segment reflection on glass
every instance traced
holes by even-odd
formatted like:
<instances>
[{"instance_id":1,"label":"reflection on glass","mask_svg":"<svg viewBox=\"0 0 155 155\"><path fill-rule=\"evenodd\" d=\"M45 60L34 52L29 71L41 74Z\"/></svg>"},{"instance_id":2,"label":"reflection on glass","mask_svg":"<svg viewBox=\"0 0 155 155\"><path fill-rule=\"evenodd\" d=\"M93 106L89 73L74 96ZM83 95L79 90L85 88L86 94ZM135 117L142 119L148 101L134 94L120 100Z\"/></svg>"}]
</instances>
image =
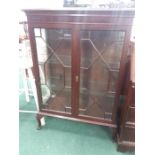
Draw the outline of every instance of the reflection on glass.
<instances>
[{"instance_id":1,"label":"reflection on glass","mask_svg":"<svg viewBox=\"0 0 155 155\"><path fill-rule=\"evenodd\" d=\"M111 119L112 113L112 107L114 102L114 98L116 86L116 83L118 76L119 71L121 54L123 45L124 37L125 33L124 32L114 31L93 31L83 30L80 34L81 59L80 66L80 103L79 114L94 117L106 119Z\"/></svg>"},{"instance_id":2,"label":"reflection on glass","mask_svg":"<svg viewBox=\"0 0 155 155\"><path fill-rule=\"evenodd\" d=\"M104 8L108 9L112 8L110 9L115 8L120 8L118 9L123 8L123 9L128 8L134 8L135 6L135 0L64 0L64 7L80 7L101 8L103 9Z\"/></svg>"},{"instance_id":3,"label":"reflection on glass","mask_svg":"<svg viewBox=\"0 0 155 155\"><path fill-rule=\"evenodd\" d=\"M58 29L46 29L34 28L36 43L38 59L41 84L42 97L44 108L47 109L69 113L71 112L71 32L70 30Z\"/></svg>"}]
</instances>

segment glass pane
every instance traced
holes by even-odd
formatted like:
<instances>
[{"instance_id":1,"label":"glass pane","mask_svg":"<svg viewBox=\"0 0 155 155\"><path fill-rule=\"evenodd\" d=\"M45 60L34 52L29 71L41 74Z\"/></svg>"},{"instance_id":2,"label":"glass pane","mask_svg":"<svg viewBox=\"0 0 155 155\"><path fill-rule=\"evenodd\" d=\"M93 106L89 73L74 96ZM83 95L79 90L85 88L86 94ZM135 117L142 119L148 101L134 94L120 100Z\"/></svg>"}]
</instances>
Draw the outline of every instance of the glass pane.
<instances>
[{"instance_id":1,"label":"glass pane","mask_svg":"<svg viewBox=\"0 0 155 155\"><path fill-rule=\"evenodd\" d=\"M44 29L34 28L36 43L38 58L39 64L39 68L41 84L42 97L44 108L51 110L59 111L69 113L71 112L71 31L66 29Z\"/></svg>"},{"instance_id":2,"label":"glass pane","mask_svg":"<svg viewBox=\"0 0 155 155\"><path fill-rule=\"evenodd\" d=\"M82 30L80 33L81 60L80 65L80 103L79 114L94 117L106 119L111 119L112 113L112 108L114 103L114 99L116 87L116 83L118 78L119 69L120 65L121 54L123 46L125 32L115 31L103 31L99 30L95 31Z\"/></svg>"}]
</instances>

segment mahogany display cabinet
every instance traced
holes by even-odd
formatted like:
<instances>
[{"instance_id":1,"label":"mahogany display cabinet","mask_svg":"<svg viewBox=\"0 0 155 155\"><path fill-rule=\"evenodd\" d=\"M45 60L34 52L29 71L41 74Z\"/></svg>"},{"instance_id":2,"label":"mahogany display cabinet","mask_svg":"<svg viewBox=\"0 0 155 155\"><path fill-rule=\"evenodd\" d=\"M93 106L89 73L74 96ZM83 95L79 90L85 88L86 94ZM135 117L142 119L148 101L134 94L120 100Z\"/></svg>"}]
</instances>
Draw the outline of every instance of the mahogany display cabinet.
<instances>
[{"instance_id":1,"label":"mahogany display cabinet","mask_svg":"<svg viewBox=\"0 0 155 155\"><path fill-rule=\"evenodd\" d=\"M132 24L134 16L134 10L67 10L24 10L27 16L29 36L32 54L34 75L37 89L39 106L39 110L37 117L39 128L41 125L40 119L44 116L49 116L56 117L83 122L111 127L114 131L117 127L117 113L120 102L120 97L124 83L125 71L125 66L129 53L129 44Z\"/></svg>"}]
</instances>

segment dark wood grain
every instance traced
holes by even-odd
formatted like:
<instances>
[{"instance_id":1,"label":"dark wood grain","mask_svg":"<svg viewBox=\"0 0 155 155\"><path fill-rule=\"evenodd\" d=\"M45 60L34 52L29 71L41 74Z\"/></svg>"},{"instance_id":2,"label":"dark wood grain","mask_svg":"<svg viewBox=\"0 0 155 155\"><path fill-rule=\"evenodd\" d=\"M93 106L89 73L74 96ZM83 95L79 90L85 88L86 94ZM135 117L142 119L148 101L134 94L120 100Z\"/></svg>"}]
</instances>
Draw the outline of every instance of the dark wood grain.
<instances>
[{"instance_id":1,"label":"dark wood grain","mask_svg":"<svg viewBox=\"0 0 155 155\"><path fill-rule=\"evenodd\" d=\"M131 57L131 66L130 70L131 74L130 73L130 78L133 84L134 82L135 84L135 44L133 41L131 44L131 52L132 50Z\"/></svg>"},{"instance_id":2,"label":"dark wood grain","mask_svg":"<svg viewBox=\"0 0 155 155\"><path fill-rule=\"evenodd\" d=\"M131 48L130 63L130 67L128 76L129 76L127 83L128 87L125 93L125 99L124 103L121 108L120 112L121 114L119 120L118 140L118 150L127 151L136 149L135 148L135 58L134 54L135 55L134 43L131 43Z\"/></svg>"}]
</instances>

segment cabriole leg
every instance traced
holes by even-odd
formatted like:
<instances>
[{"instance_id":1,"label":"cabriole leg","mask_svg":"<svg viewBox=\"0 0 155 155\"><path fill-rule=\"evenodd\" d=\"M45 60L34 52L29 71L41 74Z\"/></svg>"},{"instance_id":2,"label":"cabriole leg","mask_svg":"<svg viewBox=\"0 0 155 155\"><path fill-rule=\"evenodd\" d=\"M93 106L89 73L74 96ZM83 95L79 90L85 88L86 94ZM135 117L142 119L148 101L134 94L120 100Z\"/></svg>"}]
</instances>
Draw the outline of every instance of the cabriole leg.
<instances>
[{"instance_id":1,"label":"cabriole leg","mask_svg":"<svg viewBox=\"0 0 155 155\"><path fill-rule=\"evenodd\" d=\"M39 114L36 115L37 123L38 123L37 130L40 130L41 128L41 119L43 116Z\"/></svg>"}]
</instances>

